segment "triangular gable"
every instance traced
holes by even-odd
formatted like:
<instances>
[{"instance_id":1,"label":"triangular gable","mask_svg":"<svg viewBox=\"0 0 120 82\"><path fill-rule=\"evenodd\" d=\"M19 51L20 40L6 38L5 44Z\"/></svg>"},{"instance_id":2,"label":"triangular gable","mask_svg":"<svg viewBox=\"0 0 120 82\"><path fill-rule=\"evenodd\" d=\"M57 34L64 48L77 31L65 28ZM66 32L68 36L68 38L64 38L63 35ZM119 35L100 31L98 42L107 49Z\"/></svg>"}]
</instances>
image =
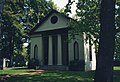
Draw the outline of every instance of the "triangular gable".
<instances>
[{"instance_id":1,"label":"triangular gable","mask_svg":"<svg viewBox=\"0 0 120 82\"><path fill-rule=\"evenodd\" d=\"M70 18L60 13L55 10L53 10L42 19L44 20L40 20L42 21L36 25L30 32L30 34L33 34L37 32L47 31L52 30L64 28L67 28L69 24L69 20Z\"/></svg>"}]
</instances>

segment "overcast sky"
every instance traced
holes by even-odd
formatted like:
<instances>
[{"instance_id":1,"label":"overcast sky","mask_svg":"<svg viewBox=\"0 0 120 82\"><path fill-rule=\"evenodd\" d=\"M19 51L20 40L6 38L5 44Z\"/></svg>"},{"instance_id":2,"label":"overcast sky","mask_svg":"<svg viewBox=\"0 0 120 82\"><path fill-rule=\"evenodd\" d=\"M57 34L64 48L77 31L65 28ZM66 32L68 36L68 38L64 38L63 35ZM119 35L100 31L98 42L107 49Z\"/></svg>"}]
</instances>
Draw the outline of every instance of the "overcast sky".
<instances>
[{"instance_id":1,"label":"overcast sky","mask_svg":"<svg viewBox=\"0 0 120 82\"><path fill-rule=\"evenodd\" d=\"M56 4L58 4L56 5L60 8L64 8L64 7L68 2L68 0L51 0ZM73 3L71 10L72 10L72 14L75 14L76 6L76 2L79 0L74 0L77 1ZM72 1L73 0L71 0L71 1Z\"/></svg>"},{"instance_id":2,"label":"overcast sky","mask_svg":"<svg viewBox=\"0 0 120 82\"><path fill-rule=\"evenodd\" d=\"M68 2L68 0L51 0L56 4L57 4L58 7L63 8Z\"/></svg>"}]
</instances>

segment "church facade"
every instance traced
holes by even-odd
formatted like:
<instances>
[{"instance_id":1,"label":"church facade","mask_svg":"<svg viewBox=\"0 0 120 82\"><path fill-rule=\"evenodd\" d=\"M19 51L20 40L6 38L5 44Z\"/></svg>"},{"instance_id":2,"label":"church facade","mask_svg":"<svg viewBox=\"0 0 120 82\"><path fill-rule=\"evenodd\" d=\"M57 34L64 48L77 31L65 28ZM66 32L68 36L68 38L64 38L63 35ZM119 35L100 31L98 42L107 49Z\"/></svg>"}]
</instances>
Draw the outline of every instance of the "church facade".
<instances>
[{"instance_id":1,"label":"church facade","mask_svg":"<svg viewBox=\"0 0 120 82\"><path fill-rule=\"evenodd\" d=\"M75 39L71 39L69 42L68 40L70 36L68 28L69 28L70 24L70 18L60 13L55 10L52 10L50 13L45 16L43 20L34 27L30 32L31 45L30 54L30 59L34 58L39 60L40 65L43 66L69 66L71 60L72 61L76 60L80 60L84 61L84 69L85 71L94 70L96 69L96 58L94 46L90 46L89 43L89 41L87 42L84 40L86 36L85 33L81 33L81 35L75 35Z\"/></svg>"}]
</instances>

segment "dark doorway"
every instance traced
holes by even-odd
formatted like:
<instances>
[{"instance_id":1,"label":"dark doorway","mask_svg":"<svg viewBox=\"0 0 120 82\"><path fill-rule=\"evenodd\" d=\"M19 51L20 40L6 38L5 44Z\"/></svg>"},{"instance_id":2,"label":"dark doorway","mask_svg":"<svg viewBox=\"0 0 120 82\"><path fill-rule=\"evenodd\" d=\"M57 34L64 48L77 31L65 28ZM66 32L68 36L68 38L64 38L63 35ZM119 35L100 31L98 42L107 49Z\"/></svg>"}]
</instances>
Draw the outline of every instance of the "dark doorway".
<instances>
[{"instance_id":1,"label":"dark doorway","mask_svg":"<svg viewBox=\"0 0 120 82\"><path fill-rule=\"evenodd\" d=\"M44 65L48 65L48 36L44 36L42 37L43 43L43 63Z\"/></svg>"},{"instance_id":2,"label":"dark doorway","mask_svg":"<svg viewBox=\"0 0 120 82\"><path fill-rule=\"evenodd\" d=\"M60 37L62 37L62 64L64 65L68 65L68 35L66 34L64 34Z\"/></svg>"},{"instance_id":3,"label":"dark doorway","mask_svg":"<svg viewBox=\"0 0 120 82\"><path fill-rule=\"evenodd\" d=\"M57 41L57 35L53 35L52 37L52 41L53 51L53 65L57 65L57 46L58 48Z\"/></svg>"}]
</instances>

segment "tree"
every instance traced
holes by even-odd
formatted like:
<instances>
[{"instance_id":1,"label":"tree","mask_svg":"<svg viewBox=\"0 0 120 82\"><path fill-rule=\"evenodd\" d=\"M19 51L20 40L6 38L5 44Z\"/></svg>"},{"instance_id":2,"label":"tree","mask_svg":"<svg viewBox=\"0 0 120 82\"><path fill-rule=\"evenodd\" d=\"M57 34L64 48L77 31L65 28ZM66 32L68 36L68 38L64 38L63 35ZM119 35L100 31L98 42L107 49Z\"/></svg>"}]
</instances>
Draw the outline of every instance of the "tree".
<instances>
[{"instance_id":1,"label":"tree","mask_svg":"<svg viewBox=\"0 0 120 82\"><path fill-rule=\"evenodd\" d=\"M114 52L115 36L115 30L116 32L115 27L115 0L102 0L101 2L100 17L100 25L101 23L100 28L101 26L100 31L100 39L97 58L97 64L95 76L95 82L113 82L113 60Z\"/></svg>"},{"instance_id":2,"label":"tree","mask_svg":"<svg viewBox=\"0 0 120 82\"><path fill-rule=\"evenodd\" d=\"M1 0L0 3L0 69L3 69L3 62L2 49L2 33L1 32L3 31L1 31L3 20L2 21L3 8L4 4L3 6L4 2L4 0Z\"/></svg>"},{"instance_id":3,"label":"tree","mask_svg":"<svg viewBox=\"0 0 120 82\"><path fill-rule=\"evenodd\" d=\"M116 9L115 13L116 11L115 15L116 13L115 18L115 25L117 30L115 42L115 47L114 60L115 62L119 62L120 60L120 21L119 23L120 19L120 2L118 0L116 3Z\"/></svg>"},{"instance_id":4,"label":"tree","mask_svg":"<svg viewBox=\"0 0 120 82\"><path fill-rule=\"evenodd\" d=\"M96 53L98 52L98 48L99 36L100 26L99 19L99 15L100 11L99 13L100 8L99 4L100 4L99 0L78 0L77 6L75 7L77 7L76 12L76 18L75 20L77 21L72 21L71 24L70 29L69 27L70 33L71 38L74 38L74 35L78 34L76 35L78 35L84 32L85 33L87 37L85 38L86 42L89 38L91 41L91 45L92 45L94 44L96 49ZM66 5L69 7L66 7L66 9L69 13L70 11L70 7L73 2L70 3Z\"/></svg>"},{"instance_id":5,"label":"tree","mask_svg":"<svg viewBox=\"0 0 120 82\"><path fill-rule=\"evenodd\" d=\"M98 2L97 0L79 0L77 7L77 16L79 17L78 22L79 20L79 24L77 24L78 28L72 28L73 32L72 31L73 36L75 32L86 32L87 36L88 34L88 38L92 35L95 37L93 38L97 38L99 42L99 53L97 55L97 69L95 75L95 82L112 82L113 80L113 63L114 49L116 29L115 26L115 0L102 0L102 2ZM116 21L118 26L118 29L120 24L118 23L119 21ZM101 28L100 29L100 35L99 34L99 24ZM99 11L100 13L100 24L99 21ZM119 13L117 13L118 20L119 20ZM99 35L100 37L100 41L99 39ZM99 9L99 7L100 8L100 12ZM75 25L74 25L75 27L77 26ZM100 3L100 7L99 6Z\"/></svg>"},{"instance_id":6,"label":"tree","mask_svg":"<svg viewBox=\"0 0 120 82\"><path fill-rule=\"evenodd\" d=\"M28 34L31 29L38 23L40 19L46 15L54 6L54 8L56 7L52 1L50 0L51 1L41 0L5 0L3 11L3 12L2 16L4 20L2 24L2 29L1 27L2 32L1 34L2 36L0 48L2 52L1 52L0 56L7 58L11 59L10 60L10 66L13 66L13 60L16 55L20 55L24 54L22 53L24 49L23 48L23 44L27 42L29 42L29 38ZM21 57L23 56L18 56Z\"/></svg>"},{"instance_id":7,"label":"tree","mask_svg":"<svg viewBox=\"0 0 120 82\"><path fill-rule=\"evenodd\" d=\"M9 58L10 60L10 65L11 67L13 63L14 51L18 51L16 50L22 51L22 40L21 42L23 30L22 29L22 25L20 23L19 16L20 18L23 14L23 1L18 1L14 0L10 1L12 0L6 0L4 6L3 10L3 14L2 16L4 20L2 28L2 37L3 35L2 40L2 45L3 43L2 47L3 45L2 51L3 53L1 54L5 57L3 58Z\"/></svg>"}]
</instances>

